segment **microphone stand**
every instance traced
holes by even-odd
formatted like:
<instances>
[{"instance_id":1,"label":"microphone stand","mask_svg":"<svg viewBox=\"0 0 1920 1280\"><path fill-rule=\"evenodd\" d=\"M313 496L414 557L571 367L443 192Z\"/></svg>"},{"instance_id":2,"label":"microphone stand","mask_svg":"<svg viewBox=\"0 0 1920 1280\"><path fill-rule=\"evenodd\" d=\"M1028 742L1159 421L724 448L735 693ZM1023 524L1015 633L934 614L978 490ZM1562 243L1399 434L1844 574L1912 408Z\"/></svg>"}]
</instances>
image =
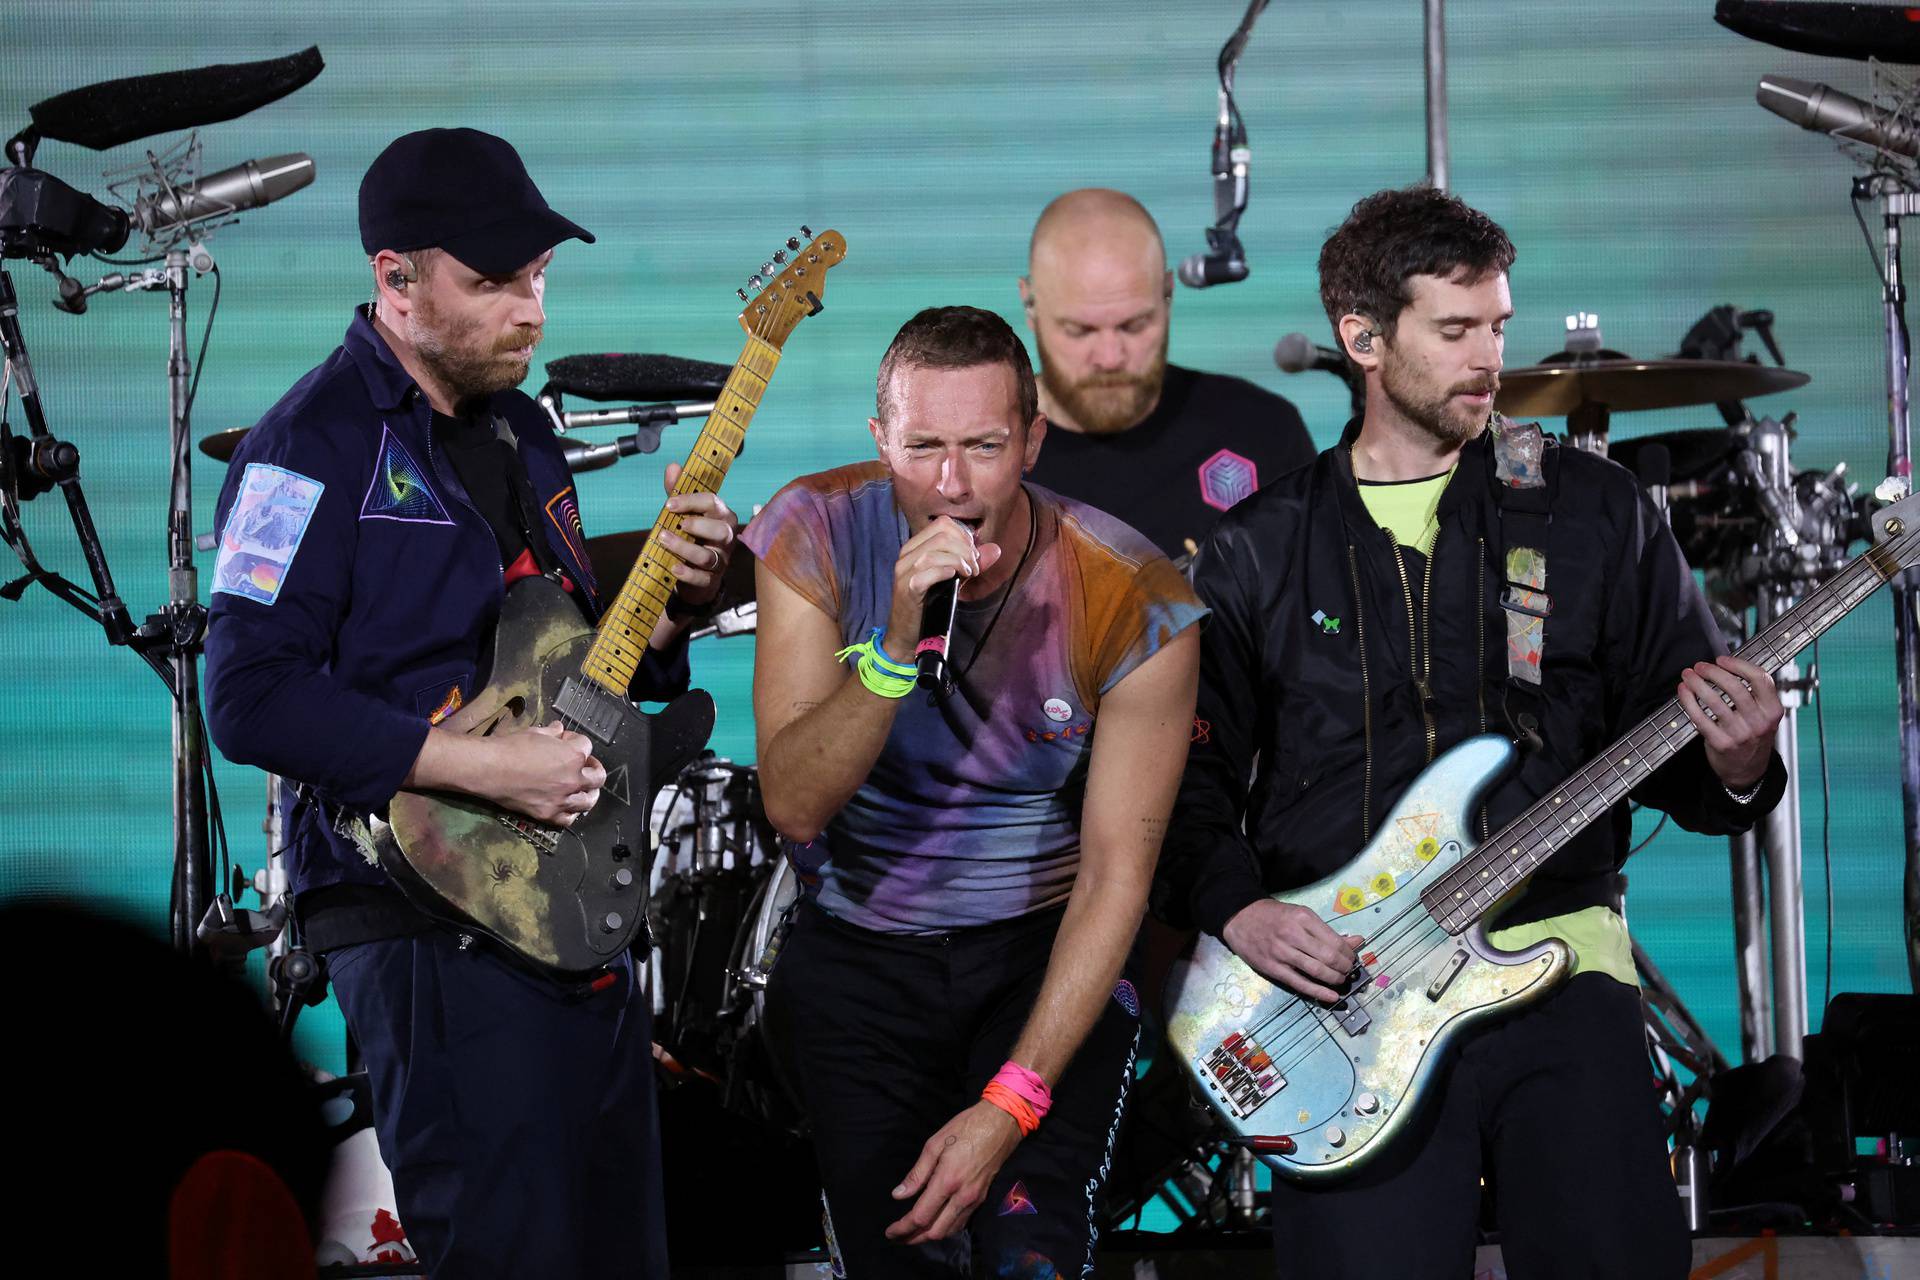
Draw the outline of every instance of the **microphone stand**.
<instances>
[{"instance_id":1,"label":"microphone stand","mask_svg":"<svg viewBox=\"0 0 1920 1280\"><path fill-rule=\"evenodd\" d=\"M1909 175L1882 170L1852 179L1852 200L1879 197L1884 200L1882 252L1879 263L1887 343L1887 401L1889 409L1888 484L1902 489L1894 498L1912 491L1912 469L1909 372L1910 349L1901 258L1901 221L1920 214L1920 194ZM1910 984L1920 992L1920 572L1910 568L1891 580L1894 610L1904 848L1903 920Z\"/></svg>"},{"instance_id":2,"label":"microphone stand","mask_svg":"<svg viewBox=\"0 0 1920 1280\"><path fill-rule=\"evenodd\" d=\"M1449 184L1448 120L1446 70L1444 0L1423 0L1424 16L1424 57L1426 106L1427 180L1436 190L1447 191Z\"/></svg>"}]
</instances>

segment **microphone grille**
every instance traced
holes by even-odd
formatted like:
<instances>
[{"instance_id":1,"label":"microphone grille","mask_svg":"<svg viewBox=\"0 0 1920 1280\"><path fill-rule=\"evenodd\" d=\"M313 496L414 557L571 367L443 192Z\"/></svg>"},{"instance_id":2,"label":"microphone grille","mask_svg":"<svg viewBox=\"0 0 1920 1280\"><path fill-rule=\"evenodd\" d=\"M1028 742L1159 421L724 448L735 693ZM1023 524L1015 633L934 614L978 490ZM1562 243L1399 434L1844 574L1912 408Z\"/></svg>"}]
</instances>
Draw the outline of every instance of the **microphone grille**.
<instances>
[{"instance_id":1,"label":"microphone grille","mask_svg":"<svg viewBox=\"0 0 1920 1280\"><path fill-rule=\"evenodd\" d=\"M1284 372L1295 373L1311 370L1315 367L1317 352L1311 339L1303 333L1296 332L1285 335L1277 342L1274 351L1274 362Z\"/></svg>"}]
</instances>

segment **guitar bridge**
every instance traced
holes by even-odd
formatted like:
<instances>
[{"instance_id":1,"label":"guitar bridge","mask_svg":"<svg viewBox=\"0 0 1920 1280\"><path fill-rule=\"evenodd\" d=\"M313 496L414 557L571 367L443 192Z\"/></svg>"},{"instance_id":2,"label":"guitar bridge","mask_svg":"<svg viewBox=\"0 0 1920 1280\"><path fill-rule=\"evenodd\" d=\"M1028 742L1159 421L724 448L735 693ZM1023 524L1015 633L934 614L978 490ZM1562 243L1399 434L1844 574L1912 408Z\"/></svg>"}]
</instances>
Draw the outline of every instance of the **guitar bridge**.
<instances>
[{"instance_id":1,"label":"guitar bridge","mask_svg":"<svg viewBox=\"0 0 1920 1280\"><path fill-rule=\"evenodd\" d=\"M495 816L499 822L513 830L533 845L540 852L550 854L558 847L559 831L526 818L499 812Z\"/></svg>"},{"instance_id":2,"label":"guitar bridge","mask_svg":"<svg viewBox=\"0 0 1920 1280\"><path fill-rule=\"evenodd\" d=\"M1236 1119L1246 1119L1287 1084L1286 1080L1274 1065L1269 1055L1252 1036L1238 1030L1225 1038L1198 1066L1199 1075L1220 1097L1221 1101Z\"/></svg>"}]
</instances>

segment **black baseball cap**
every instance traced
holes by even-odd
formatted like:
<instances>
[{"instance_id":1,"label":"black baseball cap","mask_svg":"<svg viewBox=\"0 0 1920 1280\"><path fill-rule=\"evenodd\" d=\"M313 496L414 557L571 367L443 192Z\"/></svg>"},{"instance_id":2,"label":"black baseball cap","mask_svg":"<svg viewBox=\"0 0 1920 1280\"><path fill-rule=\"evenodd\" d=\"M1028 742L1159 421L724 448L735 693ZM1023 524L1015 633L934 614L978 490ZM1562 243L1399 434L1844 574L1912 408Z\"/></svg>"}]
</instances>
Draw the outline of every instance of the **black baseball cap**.
<instances>
[{"instance_id":1,"label":"black baseball cap","mask_svg":"<svg viewBox=\"0 0 1920 1280\"><path fill-rule=\"evenodd\" d=\"M432 247L444 250L475 271L490 275L514 272L564 239L596 240L591 233L553 210L535 185L516 150L502 138L469 128L434 128L406 134L388 145L368 169L359 189L359 222L363 249L370 255L384 249L399 251Z\"/></svg>"}]
</instances>

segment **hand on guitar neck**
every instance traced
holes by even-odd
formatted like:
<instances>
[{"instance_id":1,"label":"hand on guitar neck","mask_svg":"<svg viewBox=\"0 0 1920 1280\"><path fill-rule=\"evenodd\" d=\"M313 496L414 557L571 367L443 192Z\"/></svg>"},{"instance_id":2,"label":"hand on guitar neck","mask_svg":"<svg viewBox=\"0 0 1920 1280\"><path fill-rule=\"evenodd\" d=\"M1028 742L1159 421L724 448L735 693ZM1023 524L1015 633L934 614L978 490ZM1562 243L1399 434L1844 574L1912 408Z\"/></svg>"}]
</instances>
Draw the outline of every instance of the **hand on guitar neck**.
<instances>
[{"instance_id":1,"label":"hand on guitar neck","mask_svg":"<svg viewBox=\"0 0 1920 1280\"><path fill-rule=\"evenodd\" d=\"M1328 1003L1339 1001L1365 939L1358 935L1341 935L1306 907L1263 898L1236 913L1222 930L1222 940L1238 956L1267 979L1308 998Z\"/></svg>"},{"instance_id":2,"label":"hand on guitar neck","mask_svg":"<svg viewBox=\"0 0 1920 1280\"><path fill-rule=\"evenodd\" d=\"M403 786L416 791L455 791L474 796L550 825L566 827L594 807L607 776L604 768L591 754L591 741L582 734L566 731L557 720L549 725L492 736L469 736L432 728Z\"/></svg>"}]
</instances>

